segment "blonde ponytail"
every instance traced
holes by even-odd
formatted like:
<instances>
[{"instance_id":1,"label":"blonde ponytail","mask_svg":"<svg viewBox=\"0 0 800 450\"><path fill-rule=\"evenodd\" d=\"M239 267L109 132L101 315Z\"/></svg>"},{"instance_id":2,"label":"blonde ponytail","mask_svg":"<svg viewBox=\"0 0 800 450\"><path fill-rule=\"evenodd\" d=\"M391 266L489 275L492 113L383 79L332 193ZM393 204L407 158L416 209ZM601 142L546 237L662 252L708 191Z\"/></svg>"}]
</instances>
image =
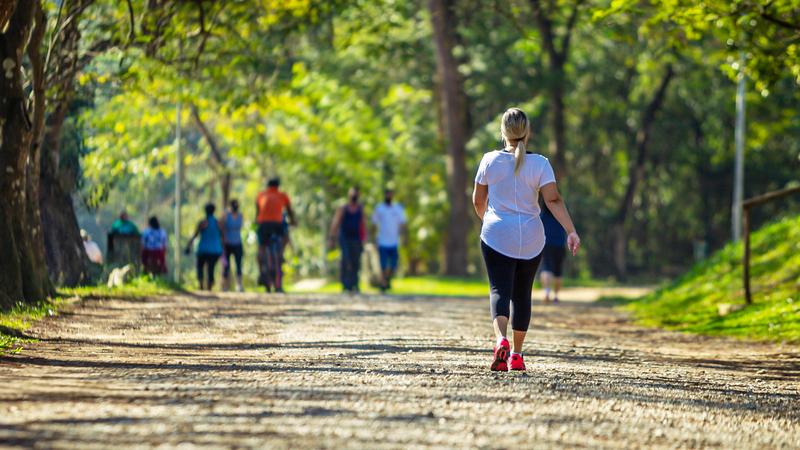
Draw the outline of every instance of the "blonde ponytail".
<instances>
[{"instance_id":1,"label":"blonde ponytail","mask_svg":"<svg viewBox=\"0 0 800 450\"><path fill-rule=\"evenodd\" d=\"M503 115L501 122L501 134L507 146L514 143L515 149L514 153L515 161L515 175L518 174L520 169L524 163L526 152L525 142L530 132L530 124L527 116L520 108L509 108Z\"/></svg>"},{"instance_id":2,"label":"blonde ponytail","mask_svg":"<svg viewBox=\"0 0 800 450\"><path fill-rule=\"evenodd\" d=\"M515 159L515 175L518 174L520 169L524 163L526 151L524 140L521 140L517 142L514 155Z\"/></svg>"}]
</instances>

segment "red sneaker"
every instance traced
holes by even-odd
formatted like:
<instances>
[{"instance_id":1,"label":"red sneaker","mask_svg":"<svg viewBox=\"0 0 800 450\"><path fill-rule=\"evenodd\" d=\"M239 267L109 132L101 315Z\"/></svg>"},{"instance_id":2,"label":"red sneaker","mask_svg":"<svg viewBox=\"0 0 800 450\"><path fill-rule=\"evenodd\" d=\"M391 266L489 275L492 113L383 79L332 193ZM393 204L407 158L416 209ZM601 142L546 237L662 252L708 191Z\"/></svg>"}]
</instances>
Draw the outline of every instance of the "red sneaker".
<instances>
[{"instance_id":1,"label":"red sneaker","mask_svg":"<svg viewBox=\"0 0 800 450\"><path fill-rule=\"evenodd\" d=\"M501 341L499 346L496 345L494 349L494 360L491 366L491 371L507 371L508 369L507 359L510 352L510 345L509 341L505 337Z\"/></svg>"},{"instance_id":2,"label":"red sneaker","mask_svg":"<svg viewBox=\"0 0 800 450\"><path fill-rule=\"evenodd\" d=\"M526 371L526 368L524 362L523 356L520 354L512 354L510 358L510 370Z\"/></svg>"}]
</instances>

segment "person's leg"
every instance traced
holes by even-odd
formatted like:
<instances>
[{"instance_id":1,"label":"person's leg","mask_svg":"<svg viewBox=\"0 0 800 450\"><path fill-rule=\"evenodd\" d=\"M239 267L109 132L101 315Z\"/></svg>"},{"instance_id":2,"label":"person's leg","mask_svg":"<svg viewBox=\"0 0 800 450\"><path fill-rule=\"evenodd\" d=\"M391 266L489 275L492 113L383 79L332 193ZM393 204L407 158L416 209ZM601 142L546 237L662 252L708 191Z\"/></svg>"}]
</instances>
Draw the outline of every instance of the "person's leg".
<instances>
[{"instance_id":1,"label":"person's leg","mask_svg":"<svg viewBox=\"0 0 800 450\"><path fill-rule=\"evenodd\" d=\"M540 278L542 286L544 292L544 296L543 301L546 303L551 300L551 290L553 281L553 277L552 273L548 271L543 269L540 273Z\"/></svg>"},{"instance_id":2,"label":"person's leg","mask_svg":"<svg viewBox=\"0 0 800 450\"><path fill-rule=\"evenodd\" d=\"M381 272L381 290L384 291L388 289L388 283L389 285L388 276L389 276L388 271L388 248L380 246L378 248L380 268Z\"/></svg>"},{"instance_id":3,"label":"person's leg","mask_svg":"<svg viewBox=\"0 0 800 450\"><path fill-rule=\"evenodd\" d=\"M513 285L514 267L515 264L513 259L500 254L481 241L481 248L488 276L490 288L490 309L495 333L498 340L507 336L507 326L510 314L510 305Z\"/></svg>"},{"instance_id":4,"label":"person's leg","mask_svg":"<svg viewBox=\"0 0 800 450\"><path fill-rule=\"evenodd\" d=\"M512 300L513 308L512 322L513 338L513 353L522 353L522 348L529 325L531 316L531 296L534 279L542 256L540 255L530 260L522 260L518 261L514 275Z\"/></svg>"},{"instance_id":5,"label":"person's leg","mask_svg":"<svg viewBox=\"0 0 800 450\"><path fill-rule=\"evenodd\" d=\"M359 292L361 258L363 250L363 244L358 240L353 240L351 243L351 265L352 269L350 281L354 291Z\"/></svg>"},{"instance_id":6,"label":"person's leg","mask_svg":"<svg viewBox=\"0 0 800 450\"><path fill-rule=\"evenodd\" d=\"M215 255L208 255L207 266L208 264L208 290L213 290L215 279L215 267L217 262L220 258L220 253Z\"/></svg>"},{"instance_id":7,"label":"person's leg","mask_svg":"<svg viewBox=\"0 0 800 450\"><path fill-rule=\"evenodd\" d=\"M399 258L399 252L397 247L392 247L388 249L388 256L387 267L385 275L386 283L386 288L389 289L391 288L391 282L393 277L396 272L398 266Z\"/></svg>"},{"instance_id":8,"label":"person's leg","mask_svg":"<svg viewBox=\"0 0 800 450\"><path fill-rule=\"evenodd\" d=\"M243 247L241 243L233 247L233 255L235 260L236 266L237 285L237 289L240 293L243 291L242 276Z\"/></svg>"},{"instance_id":9,"label":"person's leg","mask_svg":"<svg viewBox=\"0 0 800 450\"><path fill-rule=\"evenodd\" d=\"M204 289L204 276L203 272L204 260L204 255L199 252L196 256L196 273L198 281L199 289L202 290Z\"/></svg>"},{"instance_id":10,"label":"person's leg","mask_svg":"<svg viewBox=\"0 0 800 450\"><path fill-rule=\"evenodd\" d=\"M349 283L350 277L349 270L350 272L350 262L349 247L346 240L342 239L340 241L340 281L344 290L349 292L352 288Z\"/></svg>"},{"instance_id":11,"label":"person's leg","mask_svg":"<svg viewBox=\"0 0 800 450\"><path fill-rule=\"evenodd\" d=\"M230 257L232 253L232 245L226 244L223 251L223 269L222 274L223 280L223 284L227 284L227 281L229 278L231 270L231 264L232 262Z\"/></svg>"}]
</instances>

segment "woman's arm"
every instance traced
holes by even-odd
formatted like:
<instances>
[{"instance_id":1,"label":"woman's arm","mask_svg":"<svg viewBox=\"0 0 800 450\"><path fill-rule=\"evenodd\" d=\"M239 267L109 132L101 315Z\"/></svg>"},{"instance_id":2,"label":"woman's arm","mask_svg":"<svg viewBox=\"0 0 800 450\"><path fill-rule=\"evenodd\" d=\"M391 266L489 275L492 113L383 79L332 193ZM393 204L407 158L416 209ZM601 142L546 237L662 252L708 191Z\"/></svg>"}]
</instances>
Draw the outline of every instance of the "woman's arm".
<instances>
[{"instance_id":1,"label":"woman's arm","mask_svg":"<svg viewBox=\"0 0 800 450\"><path fill-rule=\"evenodd\" d=\"M339 207L336 211L330 229L329 228L328 245L332 249L341 224L343 213L343 208Z\"/></svg>"},{"instance_id":2,"label":"woman's arm","mask_svg":"<svg viewBox=\"0 0 800 450\"><path fill-rule=\"evenodd\" d=\"M488 203L488 185L478 184L480 183L475 183L472 198L475 211L480 220L483 220L487 207Z\"/></svg>"},{"instance_id":3,"label":"woman's arm","mask_svg":"<svg viewBox=\"0 0 800 450\"><path fill-rule=\"evenodd\" d=\"M562 226L568 234L567 241L568 248L575 257L580 246L580 239L576 231L570 215L564 202L557 188L556 183L550 183L541 187L540 191L547 207Z\"/></svg>"}]
</instances>

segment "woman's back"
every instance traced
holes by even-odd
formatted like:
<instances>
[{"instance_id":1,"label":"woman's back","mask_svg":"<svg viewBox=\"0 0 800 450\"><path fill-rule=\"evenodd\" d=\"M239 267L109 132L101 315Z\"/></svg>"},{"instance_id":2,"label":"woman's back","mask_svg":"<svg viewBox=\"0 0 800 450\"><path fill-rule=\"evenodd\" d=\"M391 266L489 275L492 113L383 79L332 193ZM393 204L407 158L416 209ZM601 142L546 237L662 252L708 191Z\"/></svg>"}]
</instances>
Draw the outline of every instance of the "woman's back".
<instances>
[{"instance_id":1,"label":"woman's back","mask_svg":"<svg viewBox=\"0 0 800 450\"><path fill-rule=\"evenodd\" d=\"M200 240L198 244L198 253L213 254L221 254L223 250L222 247L222 242L220 230L217 220L214 216L208 216L206 219L206 227L201 227L200 234Z\"/></svg>"},{"instance_id":2,"label":"woman's back","mask_svg":"<svg viewBox=\"0 0 800 450\"><path fill-rule=\"evenodd\" d=\"M539 217L538 190L545 185L556 181L548 159L541 155L529 153L524 156L525 161L515 175L515 158L513 154L505 151L493 151L485 154L480 164L475 181L480 184L488 185L488 205L483 221L480 238L488 245L504 255L521 259L530 259L539 254L544 246L544 233L542 223Z\"/></svg>"},{"instance_id":3,"label":"woman's back","mask_svg":"<svg viewBox=\"0 0 800 450\"><path fill-rule=\"evenodd\" d=\"M242 214L227 212L224 223L224 234L226 243L236 245L241 243L241 230L243 223L243 218Z\"/></svg>"}]
</instances>

